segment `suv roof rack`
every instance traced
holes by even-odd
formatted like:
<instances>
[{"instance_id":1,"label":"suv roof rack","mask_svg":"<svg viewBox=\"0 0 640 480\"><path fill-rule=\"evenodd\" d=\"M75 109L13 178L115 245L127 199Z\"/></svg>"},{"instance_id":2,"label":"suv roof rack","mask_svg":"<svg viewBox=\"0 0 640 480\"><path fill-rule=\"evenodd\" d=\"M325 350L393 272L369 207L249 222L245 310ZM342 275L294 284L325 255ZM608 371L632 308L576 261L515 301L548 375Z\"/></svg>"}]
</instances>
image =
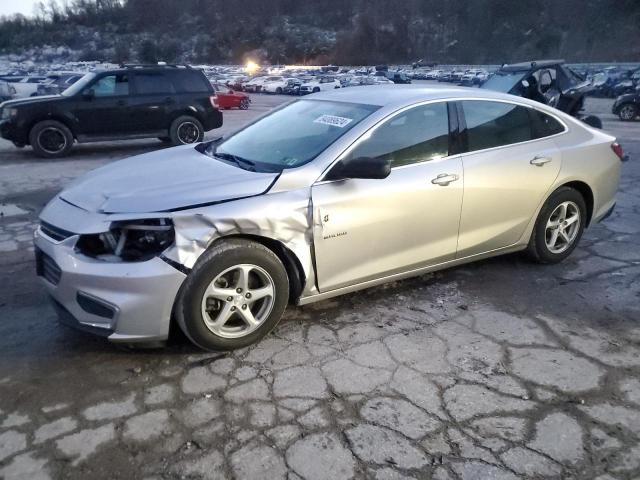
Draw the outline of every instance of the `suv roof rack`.
<instances>
[{"instance_id":1,"label":"suv roof rack","mask_svg":"<svg viewBox=\"0 0 640 480\"><path fill-rule=\"evenodd\" d=\"M188 65L172 64L168 64L164 62L159 62L155 64L146 64L124 63L120 64L121 68L175 68L180 68L191 69L192 67Z\"/></svg>"}]
</instances>

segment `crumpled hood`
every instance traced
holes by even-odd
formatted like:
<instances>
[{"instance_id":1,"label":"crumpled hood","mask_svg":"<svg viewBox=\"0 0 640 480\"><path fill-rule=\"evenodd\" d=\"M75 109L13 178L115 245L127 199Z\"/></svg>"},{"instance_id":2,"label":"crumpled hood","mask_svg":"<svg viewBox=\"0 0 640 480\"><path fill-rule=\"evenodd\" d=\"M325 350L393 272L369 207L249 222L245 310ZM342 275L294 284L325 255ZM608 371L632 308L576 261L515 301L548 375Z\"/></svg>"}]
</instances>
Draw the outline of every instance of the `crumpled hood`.
<instances>
[{"instance_id":1,"label":"crumpled hood","mask_svg":"<svg viewBox=\"0 0 640 480\"><path fill-rule=\"evenodd\" d=\"M244 170L201 153L191 145L187 145L153 152L118 161L97 169L78 179L59 195L64 200L82 209L104 213L147 213L187 208L210 203L262 194L266 192L277 177L279 173L257 173Z\"/></svg>"}]
</instances>

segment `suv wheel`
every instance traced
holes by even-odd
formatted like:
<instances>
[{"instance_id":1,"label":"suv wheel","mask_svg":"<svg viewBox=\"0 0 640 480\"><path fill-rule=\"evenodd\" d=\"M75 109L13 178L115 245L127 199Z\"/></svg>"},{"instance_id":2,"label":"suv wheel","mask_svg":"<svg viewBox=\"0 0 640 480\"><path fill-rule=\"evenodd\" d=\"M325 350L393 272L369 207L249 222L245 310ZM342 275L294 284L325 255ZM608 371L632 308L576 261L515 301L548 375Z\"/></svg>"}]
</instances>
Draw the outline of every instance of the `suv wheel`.
<instances>
[{"instance_id":1,"label":"suv wheel","mask_svg":"<svg viewBox=\"0 0 640 480\"><path fill-rule=\"evenodd\" d=\"M176 308L177 320L182 330L193 343L206 350L230 350L244 347L256 342L267 334L276 326L288 303L289 285L286 270L279 258L270 250L259 243L240 239L234 239L217 243L201 257L185 281Z\"/></svg>"},{"instance_id":2,"label":"suv wheel","mask_svg":"<svg viewBox=\"0 0 640 480\"><path fill-rule=\"evenodd\" d=\"M58 158L66 155L72 147L74 139L70 130L63 123L53 120L45 120L37 123L31 130L29 136L30 143L35 153L42 158Z\"/></svg>"},{"instance_id":3,"label":"suv wheel","mask_svg":"<svg viewBox=\"0 0 640 480\"><path fill-rule=\"evenodd\" d=\"M553 193L543 206L536 221L528 247L528 253L536 261L540 263L557 263L568 257L577 245L583 233L586 221L586 205L581 193L569 187L561 187Z\"/></svg>"},{"instance_id":4,"label":"suv wheel","mask_svg":"<svg viewBox=\"0 0 640 480\"><path fill-rule=\"evenodd\" d=\"M638 109L634 104L629 103L622 106L619 110L618 114L620 119L624 121L631 121L639 114Z\"/></svg>"},{"instance_id":5,"label":"suv wheel","mask_svg":"<svg viewBox=\"0 0 640 480\"><path fill-rule=\"evenodd\" d=\"M171 141L173 145L181 145L197 143L202 141L204 137L204 130L202 125L199 120L191 116L180 116L172 122L169 132Z\"/></svg>"}]
</instances>

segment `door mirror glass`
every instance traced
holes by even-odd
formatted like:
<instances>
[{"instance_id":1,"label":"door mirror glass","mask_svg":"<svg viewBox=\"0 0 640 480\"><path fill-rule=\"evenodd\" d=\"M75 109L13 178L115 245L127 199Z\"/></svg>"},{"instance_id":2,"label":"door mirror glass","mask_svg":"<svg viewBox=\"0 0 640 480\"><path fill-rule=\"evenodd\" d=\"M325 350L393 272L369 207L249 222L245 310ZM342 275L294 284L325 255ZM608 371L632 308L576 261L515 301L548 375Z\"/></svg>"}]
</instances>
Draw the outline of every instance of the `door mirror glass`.
<instances>
[{"instance_id":1,"label":"door mirror glass","mask_svg":"<svg viewBox=\"0 0 640 480\"><path fill-rule=\"evenodd\" d=\"M327 180L350 179L383 179L389 176L391 169L391 159L388 157L379 157L375 158L369 157L359 157L346 160L342 160L336 164L326 178Z\"/></svg>"},{"instance_id":2,"label":"door mirror glass","mask_svg":"<svg viewBox=\"0 0 640 480\"><path fill-rule=\"evenodd\" d=\"M82 96L85 100L92 100L95 96L95 92L92 87L83 91Z\"/></svg>"}]
</instances>

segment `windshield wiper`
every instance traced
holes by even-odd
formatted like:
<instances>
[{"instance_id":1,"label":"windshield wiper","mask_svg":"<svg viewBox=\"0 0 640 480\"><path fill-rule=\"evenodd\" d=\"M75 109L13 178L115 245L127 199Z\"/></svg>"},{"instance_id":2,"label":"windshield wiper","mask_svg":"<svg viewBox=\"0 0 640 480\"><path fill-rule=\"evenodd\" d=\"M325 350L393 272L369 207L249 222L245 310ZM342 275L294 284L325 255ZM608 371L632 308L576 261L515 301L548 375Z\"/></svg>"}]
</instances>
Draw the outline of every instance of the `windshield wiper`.
<instances>
[{"instance_id":1,"label":"windshield wiper","mask_svg":"<svg viewBox=\"0 0 640 480\"><path fill-rule=\"evenodd\" d=\"M255 166L255 162L238 156L227 153L221 152L214 152L212 156L217 157L223 160L230 161L234 163L241 168L251 171L255 172L256 170Z\"/></svg>"}]
</instances>

